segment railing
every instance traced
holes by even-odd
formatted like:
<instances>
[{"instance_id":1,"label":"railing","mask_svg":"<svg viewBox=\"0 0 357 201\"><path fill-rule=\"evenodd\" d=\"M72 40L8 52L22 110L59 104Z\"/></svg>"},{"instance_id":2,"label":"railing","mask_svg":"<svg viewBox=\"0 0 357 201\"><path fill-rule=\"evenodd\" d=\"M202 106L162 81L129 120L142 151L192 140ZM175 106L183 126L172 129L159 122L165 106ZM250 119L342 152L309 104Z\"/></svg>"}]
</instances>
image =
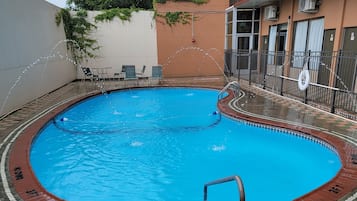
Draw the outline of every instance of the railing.
<instances>
[{"instance_id":1,"label":"railing","mask_svg":"<svg viewBox=\"0 0 357 201\"><path fill-rule=\"evenodd\" d=\"M311 51L303 52L288 52L250 51L248 58L252 60L257 59L257 62L252 62L240 63L239 61L248 57L246 55L242 55L233 50L225 50L225 71L226 75L235 77L239 80L244 80L277 94L289 97L318 108L355 120L357 120L357 52L340 51L332 52ZM306 63L308 64L310 79L309 87L304 91L299 90L297 79L303 68Z\"/></svg>"},{"instance_id":2,"label":"railing","mask_svg":"<svg viewBox=\"0 0 357 201\"><path fill-rule=\"evenodd\" d=\"M208 186L220 184L232 181L236 181L238 188L239 195L240 201L245 201L245 195L243 183L240 177L238 176L232 176L224 178L209 182L204 185L204 201L207 201L208 191Z\"/></svg>"},{"instance_id":3,"label":"railing","mask_svg":"<svg viewBox=\"0 0 357 201\"><path fill-rule=\"evenodd\" d=\"M240 90L240 86L238 82L237 81L234 81L230 82L227 84L226 85L219 93L218 96L218 100L220 100L225 92L227 91L227 89L232 88L233 88L234 95L236 98L239 94Z\"/></svg>"}]
</instances>

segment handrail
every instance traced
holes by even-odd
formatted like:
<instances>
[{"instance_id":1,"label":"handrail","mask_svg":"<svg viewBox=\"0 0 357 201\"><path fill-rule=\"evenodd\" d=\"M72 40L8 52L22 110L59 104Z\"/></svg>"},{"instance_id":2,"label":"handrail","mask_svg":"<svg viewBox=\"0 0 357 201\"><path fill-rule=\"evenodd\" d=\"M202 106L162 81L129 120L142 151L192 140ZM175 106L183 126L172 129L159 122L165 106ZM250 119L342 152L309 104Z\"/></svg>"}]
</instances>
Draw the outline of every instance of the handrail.
<instances>
[{"instance_id":1,"label":"handrail","mask_svg":"<svg viewBox=\"0 0 357 201\"><path fill-rule=\"evenodd\" d=\"M221 99L223 94L226 90L232 86L234 86L235 87L234 92L235 97L237 95L237 91L238 91L238 95L239 95L240 87L239 83L237 81L233 81L231 82L230 82L227 84L226 85L219 93L218 96L218 100L220 100Z\"/></svg>"},{"instance_id":2,"label":"handrail","mask_svg":"<svg viewBox=\"0 0 357 201\"><path fill-rule=\"evenodd\" d=\"M224 178L209 182L204 185L204 201L207 201L207 196L208 186L219 184L220 184L232 181L236 181L238 188L239 193L240 201L245 201L245 196L243 183L240 177L238 176L232 176Z\"/></svg>"}]
</instances>

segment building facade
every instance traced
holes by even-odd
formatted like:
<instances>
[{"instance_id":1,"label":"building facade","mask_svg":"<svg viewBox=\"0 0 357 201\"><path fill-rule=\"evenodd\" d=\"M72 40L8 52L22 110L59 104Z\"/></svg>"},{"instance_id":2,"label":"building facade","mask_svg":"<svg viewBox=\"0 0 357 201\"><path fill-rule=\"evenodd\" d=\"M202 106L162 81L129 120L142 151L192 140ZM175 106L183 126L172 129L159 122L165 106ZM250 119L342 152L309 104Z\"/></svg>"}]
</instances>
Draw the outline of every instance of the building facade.
<instances>
[{"instance_id":1,"label":"building facade","mask_svg":"<svg viewBox=\"0 0 357 201\"><path fill-rule=\"evenodd\" d=\"M280 75L294 79L298 77L302 69L307 67L310 71L311 83L353 92L357 92L357 84L356 80L357 74L356 64L357 42L357 27L356 14L357 1L353 0L281 0L277 1L265 0L230 0L230 6L226 10L226 21L225 44L227 71L232 74L242 73L246 70L269 73L278 71ZM271 65L281 66L281 69L274 69Z\"/></svg>"},{"instance_id":2,"label":"building facade","mask_svg":"<svg viewBox=\"0 0 357 201\"><path fill-rule=\"evenodd\" d=\"M223 59L224 51L224 30L225 10L228 6L228 2L220 0L210 0L206 3L202 4L197 4L187 1L168 1L165 3L156 3L155 5L157 12L156 20L157 32L158 62L163 66L163 77L168 78L176 77L223 76L224 63ZM176 22L174 19L178 19Z\"/></svg>"}]
</instances>

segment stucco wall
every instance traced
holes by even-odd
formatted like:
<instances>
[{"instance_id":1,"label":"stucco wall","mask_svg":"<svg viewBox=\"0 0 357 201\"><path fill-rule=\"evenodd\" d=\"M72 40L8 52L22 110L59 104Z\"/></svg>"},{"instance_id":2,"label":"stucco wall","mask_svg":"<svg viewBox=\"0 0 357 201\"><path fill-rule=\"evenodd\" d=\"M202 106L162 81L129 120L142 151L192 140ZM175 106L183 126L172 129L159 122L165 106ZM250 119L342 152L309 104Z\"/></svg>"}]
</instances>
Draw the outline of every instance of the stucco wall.
<instances>
[{"instance_id":1,"label":"stucco wall","mask_svg":"<svg viewBox=\"0 0 357 201\"><path fill-rule=\"evenodd\" d=\"M357 26L357 20L356 22L357 16L357 10L356 12L357 6L357 1L355 0L346 0L346 3L344 13L344 17L343 26L346 27L353 27Z\"/></svg>"},{"instance_id":2,"label":"stucco wall","mask_svg":"<svg viewBox=\"0 0 357 201\"><path fill-rule=\"evenodd\" d=\"M26 103L51 91L75 79L75 68L73 64L59 57L49 59L45 59L51 52L66 55L67 52L65 43L60 43L55 50L51 51L59 41L65 39L64 30L62 25L58 27L55 23L55 16L59 8L55 7L43 0L0 0L0 25L1 29L0 33L0 116L21 106Z\"/></svg>"},{"instance_id":3,"label":"stucco wall","mask_svg":"<svg viewBox=\"0 0 357 201\"><path fill-rule=\"evenodd\" d=\"M343 37L343 29L346 27L352 27L357 26L357 22L356 20L357 14L355 10L357 7L357 1L353 0L342 0L338 1L332 0L327 0L323 1L317 13L304 13L298 11L298 5L299 1L297 0L292 1L288 0L283 0L279 5L280 9L279 18L277 21L269 21L263 20L261 28L261 35L269 35L269 27L270 25L286 23L288 22L288 17L291 17L291 22L290 30L293 30L293 22L309 19L314 19L324 17L324 29L336 29L335 41L334 48L335 52L341 48L341 40ZM288 45L289 49L293 46L291 45L293 38L291 32L289 38L289 43Z\"/></svg>"},{"instance_id":4,"label":"stucco wall","mask_svg":"<svg viewBox=\"0 0 357 201\"><path fill-rule=\"evenodd\" d=\"M297 0L292 1L288 0L280 1L279 8L279 17L277 21L270 21L264 20L262 24L262 35L269 35L269 27L270 25L286 23L288 22L288 17L290 16L292 21L299 21L309 19L319 18L324 17L325 19L325 29L337 28L341 22L342 15L343 9L343 1L325 0L321 5L317 13L304 13L298 11L298 6L299 1Z\"/></svg>"},{"instance_id":5,"label":"stucco wall","mask_svg":"<svg viewBox=\"0 0 357 201\"><path fill-rule=\"evenodd\" d=\"M143 66L146 65L145 75L150 76L151 74L151 66L158 65L157 56L156 25L153 17L154 13L153 11L145 11L133 12L130 21L122 21L117 17L108 22L94 22L94 17L101 13L98 11L91 12L88 12L88 19L97 26L97 30L93 30L92 37L96 39L101 48L95 53L97 57L81 64L94 68L108 68L104 71L107 73L104 77L112 78L115 72L120 72L122 68L122 65L136 65L136 72L140 72ZM79 71L78 74L79 78L83 77L83 73Z\"/></svg>"},{"instance_id":6,"label":"stucco wall","mask_svg":"<svg viewBox=\"0 0 357 201\"><path fill-rule=\"evenodd\" d=\"M278 3L279 9L279 17L277 21L264 20L264 7L260 10L262 10L261 17L262 21L261 26L261 35L268 35L269 33L269 26L271 25L288 23L288 19L290 15L291 18L292 16L293 15L291 11L292 11L293 1L289 1L291 0L287 1L281 1L279 5Z\"/></svg>"},{"instance_id":7,"label":"stucco wall","mask_svg":"<svg viewBox=\"0 0 357 201\"><path fill-rule=\"evenodd\" d=\"M211 0L206 4L198 5L188 2L178 2L168 1L164 4L156 3L158 14L164 15L168 12L187 12L194 15L193 25L191 19L189 24L178 24L171 26L167 25L164 18L156 17L157 24L158 48L158 59L160 64L163 65L163 77L203 76L223 75L222 71L224 67L224 49L225 27L225 10L229 5L229 1L217 0Z\"/></svg>"}]
</instances>

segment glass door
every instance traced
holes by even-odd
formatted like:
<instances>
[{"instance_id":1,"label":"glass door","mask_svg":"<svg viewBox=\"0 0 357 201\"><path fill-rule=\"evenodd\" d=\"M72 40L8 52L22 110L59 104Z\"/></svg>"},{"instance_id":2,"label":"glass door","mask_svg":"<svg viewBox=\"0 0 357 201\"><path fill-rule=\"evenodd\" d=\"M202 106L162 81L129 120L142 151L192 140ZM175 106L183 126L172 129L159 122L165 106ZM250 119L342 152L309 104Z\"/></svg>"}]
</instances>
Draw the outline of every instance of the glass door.
<instances>
[{"instance_id":1,"label":"glass door","mask_svg":"<svg viewBox=\"0 0 357 201\"><path fill-rule=\"evenodd\" d=\"M237 70L240 70L242 74L243 73L249 73L246 71L243 70L248 70L249 65L249 61L250 55L249 55L251 47L251 36L238 36L237 39L237 55L238 53L237 60Z\"/></svg>"}]
</instances>

